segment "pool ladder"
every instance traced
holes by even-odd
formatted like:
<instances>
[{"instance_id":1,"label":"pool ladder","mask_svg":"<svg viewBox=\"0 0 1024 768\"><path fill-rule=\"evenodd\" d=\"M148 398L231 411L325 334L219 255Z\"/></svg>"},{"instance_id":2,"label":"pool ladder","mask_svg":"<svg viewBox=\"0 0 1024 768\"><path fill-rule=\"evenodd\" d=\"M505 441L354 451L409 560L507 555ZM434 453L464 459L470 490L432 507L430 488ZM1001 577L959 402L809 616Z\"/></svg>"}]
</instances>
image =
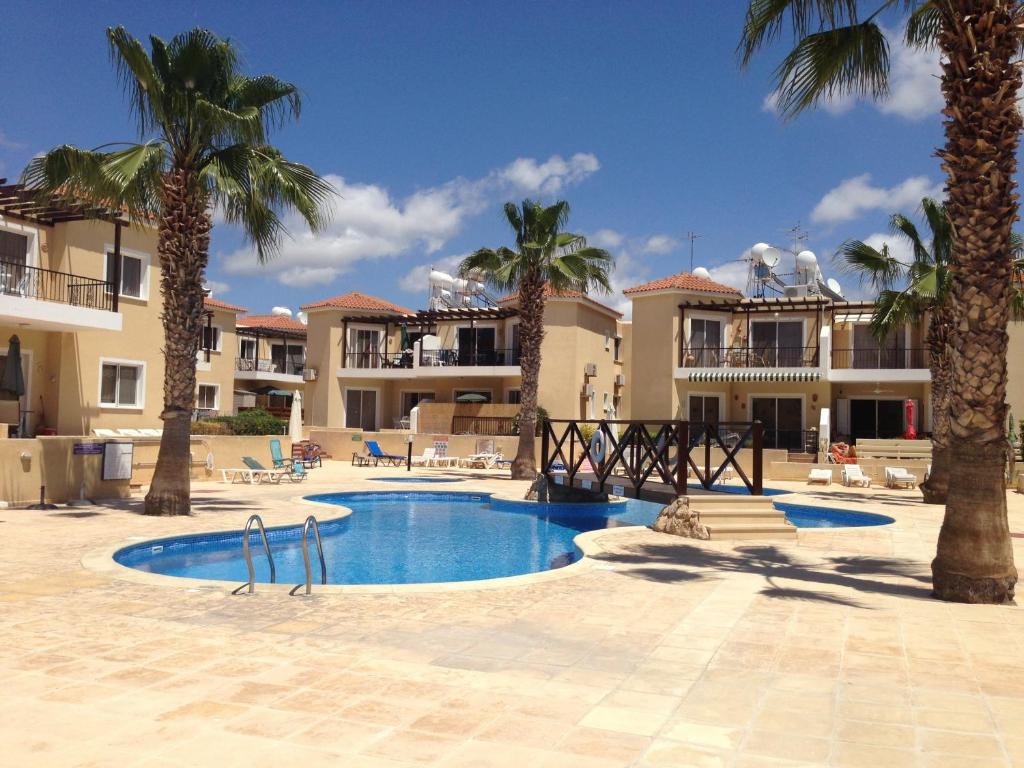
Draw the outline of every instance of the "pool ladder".
<instances>
[{"instance_id":1,"label":"pool ladder","mask_svg":"<svg viewBox=\"0 0 1024 768\"><path fill-rule=\"evenodd\" d=\"M252 594L255 590L255 571L249 542L253 524L257 526L267 558L270 570L270 583L276 583L276 571L265 527L261 518L258 514L253 514L247 521L243 534L243 551L248 573L248 593ZM309 552L309 531L312 529L320 563L321 575L321 584L327 584L326 566L318 522L314 516L310 515L305 520L302 533L302 550L305 569L305 595L311 595L312 576Z\"/></svg>"}]
</instances>

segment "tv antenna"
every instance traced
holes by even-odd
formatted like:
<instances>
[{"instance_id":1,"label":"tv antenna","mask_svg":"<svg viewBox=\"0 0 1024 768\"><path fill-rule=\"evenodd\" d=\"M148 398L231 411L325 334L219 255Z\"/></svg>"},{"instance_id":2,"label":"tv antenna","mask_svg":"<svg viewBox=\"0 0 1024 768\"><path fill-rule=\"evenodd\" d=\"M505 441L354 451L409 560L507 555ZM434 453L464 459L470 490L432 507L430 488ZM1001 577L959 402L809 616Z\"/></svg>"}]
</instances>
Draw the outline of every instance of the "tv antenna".
<instances>
[{"instance_id":1,"label":"tv antenna","mask_svg":"<svg viewBox=\"0 0 1024 768\"><path fill-rule=\"evenodd\" d=\"M802 228L801 224L798 220L795 225L786 231L790 237L791 243L799 245L792 250L797 251L803 250L803 246L808 239L808 233Z\"/></svg>"},{"instance_id":2,"label":"tv antenna","mask_svg":"<svg viewBox=\"0 0 1024 768\"><path fill-rule=\"evenodd\" d=\"M703 236L692 231L688 231L685 238L688 239L690 243L690 263L689 270L692 274L694 267L693 268L694 259L694 241L699 238L703 237Z\"/></svg>"}]
</instances>

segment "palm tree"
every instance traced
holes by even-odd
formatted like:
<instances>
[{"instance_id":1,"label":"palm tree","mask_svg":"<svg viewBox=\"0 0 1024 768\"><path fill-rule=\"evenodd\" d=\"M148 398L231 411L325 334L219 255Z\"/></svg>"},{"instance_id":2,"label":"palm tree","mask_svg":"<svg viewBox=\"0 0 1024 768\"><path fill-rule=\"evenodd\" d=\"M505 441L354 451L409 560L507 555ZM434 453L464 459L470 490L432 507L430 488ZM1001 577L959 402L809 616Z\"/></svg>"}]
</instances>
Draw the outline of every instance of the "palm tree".
<instances>
[{"instance_id":1,"label":"palm tree","mask_svg":"<svg viewBox=\"0 0 1024 768\"><path fill-rule=\"evenodd\" d=\"M204 314L204 279L214 207L219 208L227 221L239 224L262 261L275 253L284 230L279 214L286 209L297 211L314 231L324 227L331 187L306 166L288 161L267 140L268 130L298 116L301 104L296 86L270 76L250 77L241 74L234 45L199 27L166 41L151 35L149 52L122 27L107 29L111 53L137 122L141 142L107 145L91 151L63 144L31 162L22 176L25 183L43 195L56 193L122 207L134 221L157 221L165 363L163 411L164 428L155 472L145 505L146 514L189 514L189 433L196 386L195 372Z\"/></svg>"},{"instance_id":2,"label":"palm tree","mask_svg":"<svg viewBox=\"0 0 1024 768\"><path fill-rule=\"evenodd\" d=\"M949 222L942 204L930 198L923 198L921 206L932 236L929 241L923 241L917 229L907 216L895 213L890 219L890 228L894 235L906 241L911 248L912 256L909 263L898 260L884 244L880 250L858 240L848 240L840 246L839 253L845 258L848 270L857 273L877 290L878 296L871 322L872 334L881 341L911 322L919 322L928 316L927 342L931 380L932 469L927 482L920 485L926 503L945 504L949 478L949 377L948 341L951 328L948 297L950 284L949 259L951 236Z\"/></svg>"},{"instance_id":3,"label":"palm tree","mask_svg":"<svg viewBox=\"0 0 1024 768\"><path fill-rule=\"evenodd\" d=\"M541 345L544 334L545 296L549 291L554 294L569 291L587 292L593 289L610 292L609 274L614 262L608 251L587 246L584 236L563 231L569 216L569 204L563 200L547 207L526 198L518 208L512 201L505 204L504 214L515 236L515 248L480 249L464 259L459 268L460 276L479 276L500 291L519 293L521 393L518 449L510 471L513 479L533 479L536 475L535 436L537 421L537 392L541 363Z\"/></svg>"},{"instance_id":4,"label":"palm tree","mask_svg":"<svg viewBox=\"0 0 1024 768\"><path fill-rule=\"evenodd\" d=\"M779 109L789 117L832 97L847 95L882 97L888 92L889 46L878 20L881 13L910 10L903 36L911 46L937 47L941 55L945 145L938 153L947 178L945 207L951 228L949 309L953 321L949 334L950 476L946 510L932 567L934 596L947 600L996 603L1012 600L1017 579L1008 525L1004 480L1007 409L1005 400L1007 331L1011 302L1011 232L1018 213L1015 177L1022 118L1016 103L1022 80L1017 60L1021 47L1022 6L1019 0L874 0L867 9L867 0L750 0L739 48L743 64L789 29L796 43L775 71Z\"/></svg>"},{"instance_id":5,"label":"palm tree","mask_svg":"<svg viewBox=\"0 0 1024 768\"><path fill-rule=\"evenodd\" d=\"M928 318L927 344L931 382L932 468L927 481L920 485L926 504L944 504L948 501L950 425L948 408L950 380L949 338L952 327L949 302L951 279L949 258L952 236L948 218L942 204L930 198L922 198L921 208L931 233L930 240L923 240L914 224L905 216L895 213L890 219L891 232L911 246L912 258L908 264L896 258L884 243L880 250L858 240L847 240L839 247L839 254L845 258L848 270L857 274L877 290L878 296L871 322L872 333L880 341L909 324ZM1019 281L1024 261L1015 258L1012 313L1015 320L1024 320L1024 289ZM1014 232L1011 242L1015 254L1024 246L1024 237Z\"/></svg>"}]
</instances>

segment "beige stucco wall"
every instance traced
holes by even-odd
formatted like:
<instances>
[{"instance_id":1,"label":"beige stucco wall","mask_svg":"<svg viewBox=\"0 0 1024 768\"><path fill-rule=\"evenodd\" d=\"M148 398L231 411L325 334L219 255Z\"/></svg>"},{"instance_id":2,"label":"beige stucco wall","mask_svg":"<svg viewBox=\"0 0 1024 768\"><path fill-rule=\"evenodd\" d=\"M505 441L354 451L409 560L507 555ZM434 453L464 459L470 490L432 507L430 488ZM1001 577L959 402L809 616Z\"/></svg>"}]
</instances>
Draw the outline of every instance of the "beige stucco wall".
<instances>
[{"instance_id":1,"label":"beige stucco wall","mask_svg":"<svg viewBox=\"0 0 1024 768\"><path fill-rule=\"evenodd\" d=\"M210 362L206 362L205 351L200 351L196 374L197 384L211 384L219 387L219 395L218 412L223 415L230 415L234 412L233 393L235 386L235 360L238 346L235 323L236 319L235 313L219 309L214 311L212 324L221 329L221 338L220 351L210 350Z\"/></svg>"},{"instance_id":2,"label":"beige stucco wall","mask_svg":"<svg viewBox=\"0 0 1024 768\"><path fill-rule=\"evenodd\" d=\"M617 328L621 341L621 345L619 358L615 363L615 372L623 374L625 378L625 386L614 389L620 398L616 418L622 420L632 419L632 401L633 383L632 379L633 339L633 327L631 321L621 320L617 324Z\"/></svg>"},{"instance_id":3,"label":"beige stucco wall","mask_svg":"<svg viewBox=\"0 0 1024 768\"><path fill-rule=\"evenodd\" d=\"M684 295L673 292L638 296L633 299L631 368L627 381L630 390L631 418L656 420L676 418L680 415L679 396L672 375L677 363L680 330L678 306Z\"/></svg>"},{"instance_id":4,"label":"beige stucco wall","mask_svg":"<svg viewBox=\"0 0 1024 768\"><path fill-rule=\"evenodd\" d=\"M1017 322L1011 321L1008 328L1009 342L1007 357L1008 374L1007 379L1007 394L1006 399L1016 423L1015 427L1017 434L1021 435L1020 423L1024 418L1024 322Z\"/></svg>"}]
</instances>

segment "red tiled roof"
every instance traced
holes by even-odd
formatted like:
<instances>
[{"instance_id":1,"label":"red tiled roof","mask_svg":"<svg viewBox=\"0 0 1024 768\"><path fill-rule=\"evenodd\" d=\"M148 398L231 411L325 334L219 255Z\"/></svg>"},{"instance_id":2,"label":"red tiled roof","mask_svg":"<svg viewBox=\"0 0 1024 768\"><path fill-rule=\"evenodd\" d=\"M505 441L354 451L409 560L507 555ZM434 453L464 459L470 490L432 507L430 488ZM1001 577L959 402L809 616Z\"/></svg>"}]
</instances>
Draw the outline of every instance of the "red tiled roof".
<instances>
[{"instance_id":1,"label":"red tiled roof","mask_svg":"<svg viewBox=\"0 0 1024 768\"><path fill-rule=\"evenodd\" d=\"M305 310L325 308L332 308L358 310L380 311L406 315L416 314L413 310L397 305L389 301L355 291L351 291L342 295L303 305L301 309Z\"/></svg>"},{"instance_id":2,"label":"red tiled roof","mask_svg":"<svg viewBox=\"0 0 1024 768\"><path fill-rule=\"evenodd\" d=\"M619 317L622 317L622 313L602 303L597 301L588 295L580 291L565 289L567 290L557 291L549 284L545 286L544 296L548 298L564 298L581 299ZM498 300L499 304L513 303L519 300L518 291Z\"/></svg>"},{"instance_id":3,"label":"red tiled roof","mask_svg":"<svg viewBox=\"0 0 1024 768\"><path fill-rule=\"evenodd\" d=\"M244 315L236 319L236 326L238 327L307 332L307 326L299 321L291 317L279 315Z\"/></svg>"},{"instance_id":4,"label":"red tiled roof","mask_svg":"<svg viewBox=\"0 0 1024 768\"><path fill-rule=\"evenodd\" d=\"M211 309L218 309L233 312L247 312L246 308L221 301L212 297L208 296L204 298L204 306Z\"/></svg>"},{"instance_id":5,"label":"red tiled roof","mask_svg":"<svg viewBox=\"0 0 1024 768\"><path fill-rule=\"evenodd\" d=\"M688 272L682 272L623 290L624 295L630 295L660 290L668 290L672 289L708 293L743 295L740 291L734 288L709 279L696 276Z\"/></svg>"}]
</instances>

